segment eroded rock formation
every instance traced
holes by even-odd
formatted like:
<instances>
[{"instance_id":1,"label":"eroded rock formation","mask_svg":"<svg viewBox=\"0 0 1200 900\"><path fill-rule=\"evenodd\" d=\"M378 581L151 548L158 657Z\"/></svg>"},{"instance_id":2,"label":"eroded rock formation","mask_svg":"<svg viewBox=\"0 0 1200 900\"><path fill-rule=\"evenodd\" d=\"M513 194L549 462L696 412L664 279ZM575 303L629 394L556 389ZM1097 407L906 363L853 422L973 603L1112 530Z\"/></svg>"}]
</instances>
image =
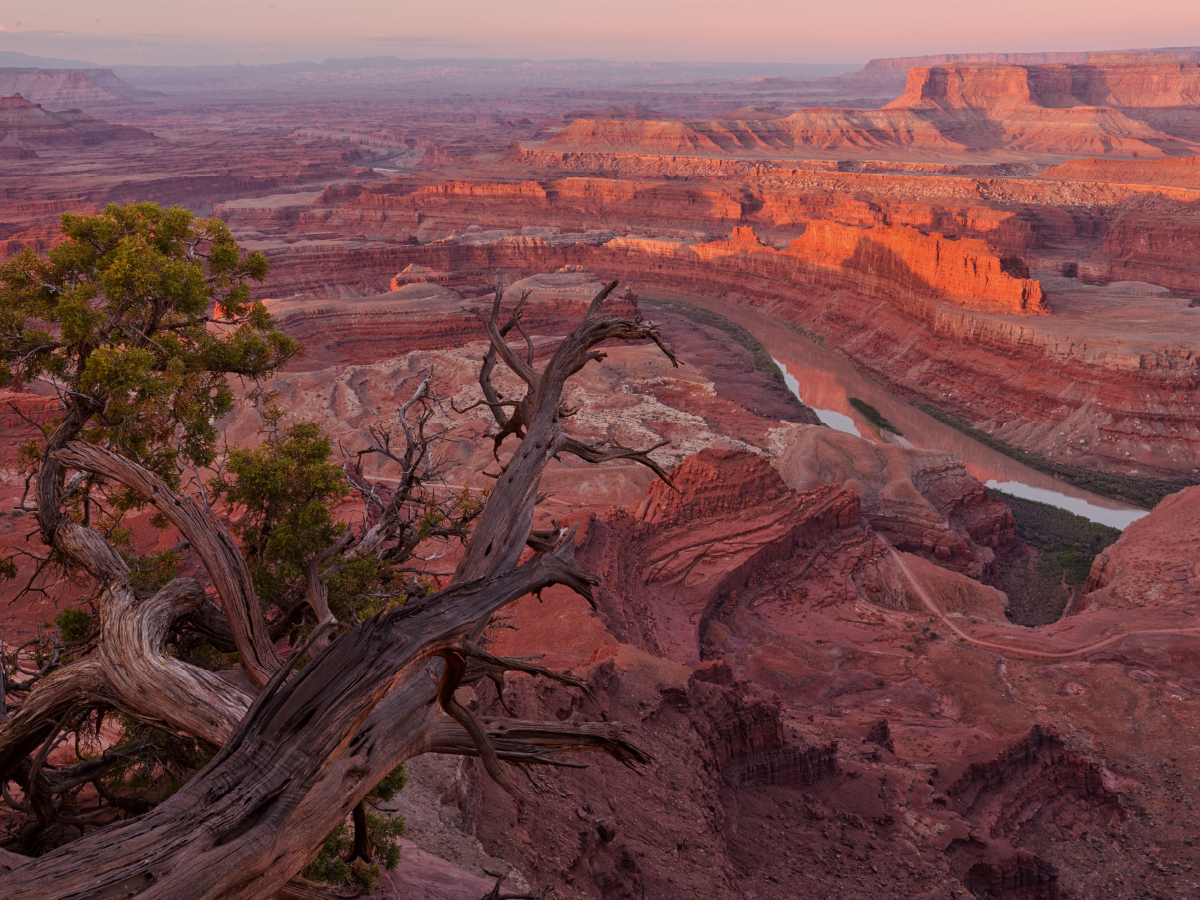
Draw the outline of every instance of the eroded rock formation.
<instances>
[{"instance_id":1,"label":"eroded rock formation","mask_svg":"<svg viewBox=\"0 0 1200 900\"><path fill-rule=\"evenodd\" d=\"M705 156L758 154L783 157L839 153L856 158L890 158L901 152L908 160L930 154L963 159L982 152L1000 158L1029 158L1029 154L1174 155L1194 153L1193 135L1200 96L1200 69L1194 61L1163 57L1111 55L1068 64L952 63L908 67L904 94L877 110L803 109L785 118L679 122L628 121L612 119L576 120L540 146L549 151ZM1145 116L1146 110L1173 110L1172 115Z\"/></svg>"},{"instance_id":2,"label":"eroded rock formation","mask_svg":"<svg viewBox=\"0 0 1200 900\"><path fill-rule=\"evenodd\" d=\"M40 149L78 148L88 147L112 141L131 141L154 142L154 136L137 128L111 124L86 115L77 108L58 112L50 111L18 94L0 97L0 151L7 149L33 151Z\"/></svg>"},{"instance_id":3,"label":"eroded rock formation","mask_svg":"<svg viewBox=\"0 0 1200 900\"><path fill-rule=\"evenodd\" d=\"M103 106L150 100L163 97L161 93L134 87L116 76L110 68L83 69L0 68L0 96L19 93L32 102L56 109Z\"/></svg>"}]
</instances>

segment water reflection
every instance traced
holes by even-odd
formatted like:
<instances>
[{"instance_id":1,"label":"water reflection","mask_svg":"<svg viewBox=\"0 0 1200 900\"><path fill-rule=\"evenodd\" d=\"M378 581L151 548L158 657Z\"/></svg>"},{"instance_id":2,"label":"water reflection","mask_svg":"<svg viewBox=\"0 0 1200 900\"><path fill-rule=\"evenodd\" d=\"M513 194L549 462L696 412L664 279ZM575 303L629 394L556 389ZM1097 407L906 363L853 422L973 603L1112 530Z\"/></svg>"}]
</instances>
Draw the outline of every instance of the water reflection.
<instances>
[{"instance_id":1,"label":"water reflection","mask_svg":"<svg viewBox=\"0 0 1200 900\"><path fill-rule=\"evenodd\" d=\"M788 371L786 363L778 359L773 359L775 363L781 370L788 388L795 394L800 401L812 409L822 423L836 430L862 437L861 433L850 416L836 411L818 407L804 397L799 380Z\"/></svg>"},{"instance_id":2,"label":"water reflection","mask_svg":"<svg viewBox=\"0 0 1200 900\"><path fill-rule=\"evenodd\" d=\"M1135 508L1121 509L1109 509L1096 506L1084 499L1068 496L1060 492L1031 486L1020 482L1012 481L1001 482L988 480L986 486L1008 494L1061 508L1094 521L1122 530L1134 521L1146 515L1147 511Z\"/></svg>"},{"instance_id":3,"label":"water reflection","mask_svg":"<svg viewBox=\"0 0 1200 900\"><path fill-rule=\"evenodd\" d=\"M1147 511L1081 489L1024 465L918 410L875 381L861 375L843 356L804 338L776 320L756 312L716 301L695 299L690 301L716 312L745 327L763 345L784 372L788 387L830 427L882 443L879 430L848 402L854 396L873 406L902 432L906 442L917 447L948 451L963 460L969 473L992 488L1062 508L1094 521L1122 529Z\"/></svg>"}]
</instances>

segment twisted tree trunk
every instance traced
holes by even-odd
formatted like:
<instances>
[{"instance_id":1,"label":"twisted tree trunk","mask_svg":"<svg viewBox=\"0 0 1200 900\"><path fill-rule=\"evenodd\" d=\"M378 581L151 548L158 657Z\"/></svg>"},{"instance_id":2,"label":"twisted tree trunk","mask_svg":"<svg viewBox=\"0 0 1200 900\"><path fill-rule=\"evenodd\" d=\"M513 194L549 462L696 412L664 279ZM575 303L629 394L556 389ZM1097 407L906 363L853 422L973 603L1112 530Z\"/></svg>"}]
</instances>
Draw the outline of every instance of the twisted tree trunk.
<instances>
[{"instance_id":1,"label":"twisted tree trunk","mask_svg":"<svg viewBox=\"0 0 1200 900\"><path fill-rule=\"evenodd\" d=\"M222 746L216 757L173 796L140 817L99 830L36 859L0 854L0 896L13 900L140 898L161 900L265 900L270 897L332 896L329 890L294 880L328 835L383 778L405 760L427 752L478 755L496 780L507 782L498 761L556 765L553 752L604 752L630 766L648 761L619 725L476 719L454 701L454 689L470 676L512 669L550 675L536 666L492 657L472 643L495 612L529 592L562 583L590 598L593 578L572 565L574 532L532 542L530 535L541 473L550 459L565 451L591 461L633 458L659 471L644 452L583 443L563 432L562 391L569 377L600 355L591 348L608 339L660 341L652 324L600 316L600 305L615 283L604 289L540 374L535 371L531 344L523 360L505 342L504 334L520 326L519 310L501 327L499 293L490 318L478 311L492 342L480 377L486 401L505 433L521 440L497 481L449 588L380 615L337 637L299 672L279 658L270 642L244 561L226 531L202 508L127 459L90 445L58 438L43 464L38 495L43 531L54 549L73 558L104 586L100 602L101 635L95 652L40 681L11 720L0 724L0 777L47 740L67 711L91 705L115 708L144 721ZM147 600L132 588L124 561L98 532L78 524L57 511L66 468L103 475L138 491L178 528L197 551L213 582L225 621L245 664L241 681L189 665L165 652L167 636L184 618L201 621L214 613L198 582L178 578ZM489 383L497 356L526 382L529 390L519 401L505 401ZM518 565L528 541L540 550ZM427 677L440 669L439 684Z\"/></svg>"}]
</instances>

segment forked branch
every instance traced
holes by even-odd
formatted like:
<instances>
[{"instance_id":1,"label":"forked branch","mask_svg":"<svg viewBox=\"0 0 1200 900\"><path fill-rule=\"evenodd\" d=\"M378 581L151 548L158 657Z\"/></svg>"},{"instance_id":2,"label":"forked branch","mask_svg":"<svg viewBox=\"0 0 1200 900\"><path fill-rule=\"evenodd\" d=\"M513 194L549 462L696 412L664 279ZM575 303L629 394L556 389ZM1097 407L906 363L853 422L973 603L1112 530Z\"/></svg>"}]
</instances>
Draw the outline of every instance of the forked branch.
<instances>
[{"instance_id":1,"label":"forked branch","mask_svg":"<svg viewBox=\"0 0 1200 900\"><path fill-rule=\"evenodd\" d=\"M559 438L559 452L569 453L587 462L595 464L617 460L631 460L650 469L667 484L673 486L668 474L649 454L671 443L664 440L645 450L624 447L609 438L593 445L566 435Z\"/></svg>"},{"instance_id":2,"label":"forked branch","mask_svg":"<svg viewBox=\"0 0 1200 900\"><path fill-rule=\"evenodd\" d=\"M77 469L103 475L133 490L152 503L183 535L199 555L212 581L232 630L236 646L248 671L261 686L282 665L269 637L245 561L228 531L203 508L189 497L176 495L161 479L137 463L97 446L76 440L54 454L58 460Z\"/></svg>"},{"instance_id":3,"label":"forked branch","mask_svg":"<svg viewBox=\"0 0 1200 900\"><path fill-rule=\"evenodd\" d=\"M503 328L498 327L500 291L489 318L479 310L474 311L486 326L491 344L481 373L481 386L489 403L498 404L503 400L491 385L490 372L498 355L529 387L512 416L507 418L501 406L492 406L502 430L496 439L496 450L507 434L514 434L522 441L502 473L477 526L474 540L454 573L456 580L481 577L514 566L529 536L540 477L548 461L564 449L594 456L615 451L617 458L643 459L626 447L606 452L565 436L562 424L562 396L567 380L596 356L592 349L607 340L634 341L650 340L660 347L674 366L679 362L662 341L656 325L642 320L600 316L601 305L618 284L615 280L606 285L593 300L583 320L562 340L540 375L518 358L504 340ZM662 472L648 457L644 458L658 474Z\"/></svg>"}]
</instances>

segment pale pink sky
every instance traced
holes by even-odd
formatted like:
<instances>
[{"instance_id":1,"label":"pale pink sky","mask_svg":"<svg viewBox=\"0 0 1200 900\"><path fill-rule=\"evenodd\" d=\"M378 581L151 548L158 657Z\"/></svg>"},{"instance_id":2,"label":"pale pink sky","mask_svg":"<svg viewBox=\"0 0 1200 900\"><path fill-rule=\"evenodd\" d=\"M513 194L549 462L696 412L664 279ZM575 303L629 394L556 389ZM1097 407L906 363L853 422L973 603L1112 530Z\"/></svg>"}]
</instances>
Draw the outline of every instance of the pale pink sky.
<instances>
[{"instance_id":1,"label":"pale pink sky","mask_svg":"<svg viewBox=\"0 0 1200 900\"><path fill-rule=\"evenodd\" d=\"M151 64L311 59L334 55L385 55L567 59L850 62L876 57L951 52L1112 49L1200 44L1200 0L595 0L585 3L563 0L189 0L4 0L0 10L0 49L46 56L84 57L104 64L142 62Z\"/></svg>"}]
</instances>

